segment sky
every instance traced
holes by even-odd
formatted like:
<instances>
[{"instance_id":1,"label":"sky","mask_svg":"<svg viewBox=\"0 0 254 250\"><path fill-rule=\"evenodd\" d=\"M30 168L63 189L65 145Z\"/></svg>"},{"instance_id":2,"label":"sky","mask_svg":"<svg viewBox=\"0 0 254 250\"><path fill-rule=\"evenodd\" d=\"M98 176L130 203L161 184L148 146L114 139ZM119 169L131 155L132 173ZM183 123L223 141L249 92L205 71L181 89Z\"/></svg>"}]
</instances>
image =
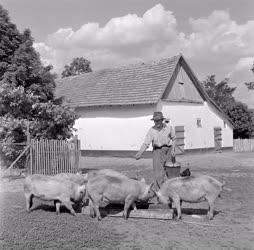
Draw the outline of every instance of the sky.
<instances>
[{"instance_id":1,"label":"sky","mask_svg":"<svg viewBox=\"0 0 254 250\"><path fill-rule=\"evenodd\" d=\"M17 25L18 29L22 31L26 28L30 29L34 38L34 47L40 54L43 64L52 64L56 73L60 74L63 70L64 65L70 64L73 58L82 56L91 61L91 66L93 70L149 61L154 61L164 58L168 58L182 53L190 66L200 81L205 80L208 75L215 74L217 82L229 77L230 86L237 86L235 93L236 99L245 103L250 107L254 109L254 92L247 89L243 82L254 81L254 75L250 70L254 61L254 0L164 0L158 1L150 0L34 0L0 0L0 4L9 11L10 20Z\"/></svg>"}]
</instances>

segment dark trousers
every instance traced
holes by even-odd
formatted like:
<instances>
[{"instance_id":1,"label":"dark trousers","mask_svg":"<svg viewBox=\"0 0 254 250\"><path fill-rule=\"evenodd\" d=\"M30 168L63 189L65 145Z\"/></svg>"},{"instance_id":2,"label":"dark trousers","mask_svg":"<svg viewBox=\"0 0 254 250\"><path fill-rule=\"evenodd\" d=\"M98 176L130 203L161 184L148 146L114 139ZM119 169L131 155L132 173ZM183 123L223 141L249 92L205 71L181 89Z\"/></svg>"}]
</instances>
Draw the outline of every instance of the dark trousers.
<instances>
[{"instance_id":1,"label":"dark trousers","mask_svg":"<svg viewBox=\"0 0 254 250\"><path fill-rule=\"evenodd\" d=\"M171 155L172 147L162 147L153 150L153 163L154 181L154 186L156 191L158 191L165 180L166 179L166 175L164 167L166 161L170 159L171 159Z\"/></svg>"}]
</instances>

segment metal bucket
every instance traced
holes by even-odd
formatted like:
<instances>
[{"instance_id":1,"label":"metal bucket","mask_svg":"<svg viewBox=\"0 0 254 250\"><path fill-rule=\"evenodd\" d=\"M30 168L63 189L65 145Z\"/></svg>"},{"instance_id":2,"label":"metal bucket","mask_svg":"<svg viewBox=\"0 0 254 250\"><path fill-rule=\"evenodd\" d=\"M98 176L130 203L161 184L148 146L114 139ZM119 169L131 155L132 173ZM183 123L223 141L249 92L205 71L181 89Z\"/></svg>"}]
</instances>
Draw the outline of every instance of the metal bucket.
<instances>
[{"instance_id":1,"label":"metal bucket","mask_svg":"<svg viewBox=\"0 0 254 250\"><path fill-rule=\"evenodd\" d=\"M182 165L178 162L172 163L171 161L167 161L164 166L164 167L166 174L167 178L171 178L178 177L180 176L181 166Z\"/></svg>"}]
</instances>

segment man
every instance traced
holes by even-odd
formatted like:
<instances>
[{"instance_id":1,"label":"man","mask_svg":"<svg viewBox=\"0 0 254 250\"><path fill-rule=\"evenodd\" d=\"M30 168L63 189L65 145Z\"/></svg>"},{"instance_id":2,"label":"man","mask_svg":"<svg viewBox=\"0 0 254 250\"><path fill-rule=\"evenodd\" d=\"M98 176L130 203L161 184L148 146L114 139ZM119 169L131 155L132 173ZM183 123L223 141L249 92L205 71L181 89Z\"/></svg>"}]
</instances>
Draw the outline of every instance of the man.
<instances>
[{"instance_id":1,"label":"man","mask_svg":"<svg viewBox=\"0 0 254 250\"><path fill-rule=\"evenodd\" d=\"M149 130L145 138L145 140L141 147L139 151L135 156L137 160L141 158L141 156L148 147L152 142L153 150L153 161L154 181L154 185L156 190L158 190L163 182L165 177L165 173L164 166L165 162L173 156L175 156L175 133L174 128L170 125L166 125L164 122L165 118L163 116L162 112L154 112L152 120L154 121L155 125L151 128Z\"/></svg>"}]
</instances>

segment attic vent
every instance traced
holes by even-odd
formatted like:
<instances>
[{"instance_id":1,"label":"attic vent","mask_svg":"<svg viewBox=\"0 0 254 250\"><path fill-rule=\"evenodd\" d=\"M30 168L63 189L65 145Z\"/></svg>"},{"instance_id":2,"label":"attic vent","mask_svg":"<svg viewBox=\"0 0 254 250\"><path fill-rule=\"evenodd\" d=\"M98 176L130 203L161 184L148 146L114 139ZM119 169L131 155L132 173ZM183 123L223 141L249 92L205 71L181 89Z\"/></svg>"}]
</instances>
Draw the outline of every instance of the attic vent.
<instances>
[{"instance_id":1,"label":"attic vent","mask_svg":"<svg viewBox=\"0 0 254 250\"><path fill-rule=\"evenodd\" d=\"M201 118L197 118L197 127L202 127L201 120Z\"/></svg>"},{"instance_id":2,"label":"attic vent","mask_svg":"<svg viewBox=\"0 0 254 250\"><path fill-rule=\"evenodd\" d=\"M180 81L179 80L178 84L183 85L185 83Z\"/></svg>"}]
</instances>

